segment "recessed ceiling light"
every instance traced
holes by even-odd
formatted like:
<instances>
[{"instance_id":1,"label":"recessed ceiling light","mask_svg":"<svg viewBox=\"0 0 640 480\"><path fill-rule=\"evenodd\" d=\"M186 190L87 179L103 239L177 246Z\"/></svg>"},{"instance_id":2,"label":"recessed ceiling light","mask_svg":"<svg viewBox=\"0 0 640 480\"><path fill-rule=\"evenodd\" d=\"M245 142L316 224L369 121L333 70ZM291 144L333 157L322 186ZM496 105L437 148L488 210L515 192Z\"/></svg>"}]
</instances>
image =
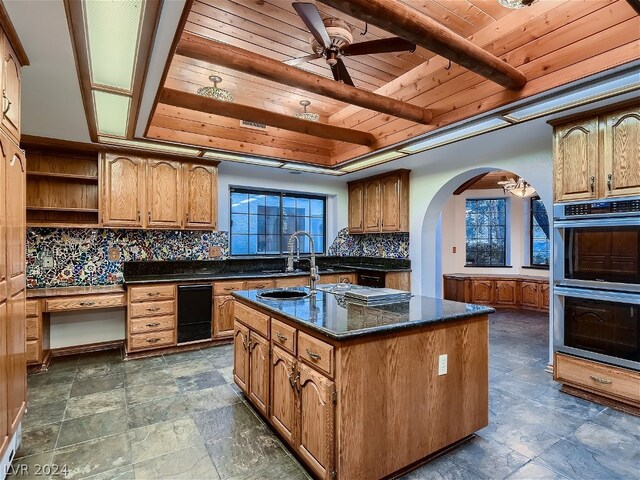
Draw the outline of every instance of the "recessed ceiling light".
<instances>
[{"instance_id":1,"label":"recessed ceiling light","mask_svg":"<svg viewBox=\"0 0 640 480\"><path fill-rule=\"evenodd\" d=\"M339 169L344 172L351 172L359 170L386 162L392 160L402 157L406 156L406 154L402 152L394 150L385 152L371 156L355 161Z\"/></svg>"}]
</instances>

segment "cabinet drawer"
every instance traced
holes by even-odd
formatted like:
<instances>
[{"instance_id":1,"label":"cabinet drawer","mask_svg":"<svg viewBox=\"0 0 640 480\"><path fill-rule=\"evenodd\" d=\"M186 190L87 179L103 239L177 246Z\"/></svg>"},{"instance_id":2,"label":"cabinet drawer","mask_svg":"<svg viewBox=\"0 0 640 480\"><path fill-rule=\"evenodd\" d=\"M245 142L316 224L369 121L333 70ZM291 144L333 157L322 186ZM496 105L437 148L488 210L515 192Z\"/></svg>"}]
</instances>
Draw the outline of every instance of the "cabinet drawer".
<instances>
[{"instance_id":1,"label":"cabinet drawer","mask_svg":"<svg viewBox=\"0 0 640 480\"><path fill-rule=\"evenodd\" d=\"M281 347L294 355L296 354L296 329L286 324L275 319L272 319L271 327L273 344Z\"/></svg>"},{"instance_id":2,"label":"cabinet drawer","mask_svg":"<svg viewBox=\"0 0 640 480\"><path fill-rule=\"evenodd\" d=\"M239 321L266 338L269 339L269 316L246 306L240 302L236 301L234 305L234 317Z\"/></svg>"},{"instance_id":3,"label":"cabinet drawer","mask_svg":"<svg viewBox=\"0 0 640 480\"><path fill-rule=\"evenodd\" d=\"M266 289L275 287L275 280L264 279L262 280L251 280L246 282L245 287L246 290L255 290Z\"/></svg>"},{"instance_id":4,"label":"cabinet drawer","mask_svg":"<svg viewBox=\"0 0 640 480\"><path fill-rule=\"evenodd\" d=\"M131 335L129 339L129 350L133 351L136 350L144 350L170 346L175 346L175 334L174 330L164 330L166 331L144 333Z\"/></svg>"},{"instance_id":5,"label":"cabinet drawer","mask_svg":"<svg viewBox=\"0 0 640 480\"><path fill-rule=\"evenodd\" d=\"M307 363L313 366L332 377L334 372L333 348L334 347L303 332L299 332L298 339L298 357Z\"/></svg>"},{"instance_id":6,"label":"cabinet drawer","mask_svg":"<svg viewBox=\"0 0 640 480\"><path fill-rule=\"evenodd\" d=\"M29 317L35 317L39 316L40 312L39 304L40 304L39 300L28 300L27 299L25 309L26 307L26 316Z\"/></svg>"},{"instance_id":7,"label":"cabinet drawer","mask_svg":"<svg viewBox=\"0 0 640 480\"><path fill-rule=\"evenodd\" d=\"M214 283L214 295L227 295L234 291L241 290L245 289L245 281L238 281L236 282L230 282Z\"/></svg>"},{"instance_id":8,"label":"cabinet drawer","mask_svg":"<svg viewBox=\"0 0 640 480\"><path fill-rule=\"evenodd\" d=\"M175 301L171 300L169 301L163 301L151 302L132 304L130 307L130 318L164 316L173 315L175 312Z\"/></svg>"},{"instance_id":9,"label":"cabinet drawer","mask_svg":"<svg viewBox=\"0 0 640 480\"><path fill-rule=\"evenodd\" d=\"M604 396L612 397L640 406L640 373L625 369L566 355L556 354L555 361L554 376L555 380L586 389Z\"/></svg>"},{"instance_id":10,"label":"cabinet drawer","mask_svg":"<svg viewBox=\"0 0 640 480\"><path fill-rule=\"evenodd\" d=\"M172 285L157 285L151 286L130 287L130 302L144 302L162 300L171 300L175 299L175 287Z\"/></svg>"},{"instance_id":11,"label":"cabinet drawer","mask_svg":"<svg viewBox=\"0 0 640 480\"><path fill-rule=\"evenodd\" d=\"M175 316L163 316L161 317L143 318L131 319L129 328L131 333L134 334L145 333L158 331L174 329L176 324Z\"/></svg>"},{"instance_id":12,"label":"cabinet drawer","mask_svg":"<svg viewBox=\"0 0 640 480\"><path fill-rule=\"evenodd\" d=\"M35 364L40 363L40 342L37 340L30 340L26 342L26 360L28 364Z\"/></svg>"},{"instance_id":13,"label":"cabinet drawer","mask_svg":"<svg viewBox=\"0 0 640 480\"><path fill-rule=\"evenodd\" d=\"M26 319L26 334L27 340L37 340L39 337L39 317L30 317Z\"/></svg>"},{"instance_id":14,"label":"cabinet drawer","mask_svg":"<svg viewBox=\"0 0 640 480\"><path fill-rule=\"evenodd\" d=\"M61 311L68 311L90 309L110 308L114 307L125 306L125 301L124 294L112 294L108 295L84 296L52 299L46 300L46 311L50 312Z\"/></svg>"}]
</instances>

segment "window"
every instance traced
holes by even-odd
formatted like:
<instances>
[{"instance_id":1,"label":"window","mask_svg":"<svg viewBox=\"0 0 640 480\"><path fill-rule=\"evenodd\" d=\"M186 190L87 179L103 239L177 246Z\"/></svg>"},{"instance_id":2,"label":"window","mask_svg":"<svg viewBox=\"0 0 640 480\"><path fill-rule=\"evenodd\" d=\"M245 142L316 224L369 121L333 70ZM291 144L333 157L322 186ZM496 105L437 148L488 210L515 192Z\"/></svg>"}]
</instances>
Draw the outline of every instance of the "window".
<instances>
[{"instance_id":1,"label":"window","mask_svg":"<svg viewBox=\"0 0 640 480\"><path fill-rule=\"evenodd\" d=\"M530 266L539 267L549 267L550 259L550 242L549 223L547 213L543 203L540 198L534 197L530 203Z\"/></svg>"},{"instance_id":2,"label":"window","mask_svg":"<svg viewBox=\"0 0 640 480\"><path fill-rule=\"evenodd\" d=\"M301 230L308 232L313 236L315 253L324 253L326 232L325 227L326 201L325 197L291 193L242 189L231 189L230 255L279 255L287 252L289 236L296 231ZM310 243L308 237L299 237L300 253L310 253Z\"/></svg>"},{"instance_id":3,"label":"window","mask_svg":"<svg viewBox=\"0 0 640 480\"><path fill-rule=\"evenodd\" d=\"M506 266L506 198L498 199L466 199L466 266Z\"/></svg>"}]
</instances>

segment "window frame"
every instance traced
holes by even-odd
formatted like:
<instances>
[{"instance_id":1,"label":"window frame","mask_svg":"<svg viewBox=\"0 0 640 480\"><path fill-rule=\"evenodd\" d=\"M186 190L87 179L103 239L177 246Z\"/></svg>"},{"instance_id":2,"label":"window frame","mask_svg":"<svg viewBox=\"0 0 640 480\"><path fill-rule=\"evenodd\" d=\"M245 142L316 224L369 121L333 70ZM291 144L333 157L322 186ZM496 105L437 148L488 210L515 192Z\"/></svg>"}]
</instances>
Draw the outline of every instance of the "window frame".
<instances>
[{"instance_id":1,"label":"window frame","mask_svg":"<svg viewBox=\"0 0 640 480\"><path fill-rule=\"evenodd\" d=\"M542 201L538 195L530 197L529 202L529 264L528 268L546 270L550 270L551 256L551 241L550 237L547 239L549 243L549 258L548 256L549 263L545 264L538 264L534 263L534 210L533 206L535 201ZM551 223L549 223L549 230L551 233ZM547 213L548 218L548 214L545 206L545 213Z\"/></svg>"},{"instance_id":2,"label":"window frame","mask_svg":"<svg viewBox=\"0 0 640 480\"><path fill-rule=\"evenodd\" d=\"M240 193L258 195L276 195L280 196L279 213L280 220L279 225L279 243L281 246L286 235L284 232L284 222L283 197L305 198L311 200L323 200L323 229L322 233L323 241L323 248L321 252L316 252L315 255L325 255L327 250L327 210L328 196L326 195L275 189L229 186L229 205L229 257L281 257L287 253L281 249L280 253L256 253L234 254L232 250L232 230L233 214L231 198L233 193ZM307 253L301 252L300 255L311 255L311 251Z\"/></svg>"},{"instance_id":3,"label":"window frame","mask_svg":"<svg viewBox=\"0 0 640 480\"><path fill-rule=\"evenodd\" d=\"M464 268L510 268L508 256L508 245L509 227L508 223L509 217L509 211L510 199L506 197L488 197L484 198L480 197L481 198L465 198L465 230L464 228L465 236L465 259ZM504 202L504 235L502 245L504 262L501 264L471 264L467 262L467 230L466 232L467 222L466 209L467 201L495 201L499 200Z\"/></svg>"}]
</instances>

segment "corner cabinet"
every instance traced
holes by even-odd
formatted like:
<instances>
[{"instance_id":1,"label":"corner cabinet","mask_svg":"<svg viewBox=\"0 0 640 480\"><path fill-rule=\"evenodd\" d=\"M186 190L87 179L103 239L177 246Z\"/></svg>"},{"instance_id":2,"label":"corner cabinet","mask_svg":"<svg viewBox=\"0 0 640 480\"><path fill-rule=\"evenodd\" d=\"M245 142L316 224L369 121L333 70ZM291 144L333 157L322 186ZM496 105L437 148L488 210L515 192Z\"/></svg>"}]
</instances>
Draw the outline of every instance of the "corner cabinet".
<instances>
[{"instance_id":1,"label":"corner cabinet","mask_svg":"<svg viewBox=\"0 0 640 480\"><path fill-rule=\"evenodd\" d=\"M575 120L567 123L562 120L554 121L554 192L555 202L575 201L640 195L640 113L640 106L633 106L617 111Z\"/></svg>"},{"instance_id":2,"label":"corner cabinet","mask_svg":"<svg viewBox=\"0 0 640 480\"><path fill-rule=\"evenodd\" d=\"M353 234L368 233L382 233L409 232L409 170L398 170L389 173L372 177L354 182L349 182L349 232Z\"/></svg>"},{"instance_id":3,"label":"corner cabinet","mask_svg":"<svg viewBox=\"0 0 640 480\"><path fill-rule=\"evenodd\" d=\"M102 159L101 177L102 225L106 227L188 229L198 229L215 230L217 226L217 167L162 159L153 159L124 155L105 153Z\"/></svg>"}]
</instances>

